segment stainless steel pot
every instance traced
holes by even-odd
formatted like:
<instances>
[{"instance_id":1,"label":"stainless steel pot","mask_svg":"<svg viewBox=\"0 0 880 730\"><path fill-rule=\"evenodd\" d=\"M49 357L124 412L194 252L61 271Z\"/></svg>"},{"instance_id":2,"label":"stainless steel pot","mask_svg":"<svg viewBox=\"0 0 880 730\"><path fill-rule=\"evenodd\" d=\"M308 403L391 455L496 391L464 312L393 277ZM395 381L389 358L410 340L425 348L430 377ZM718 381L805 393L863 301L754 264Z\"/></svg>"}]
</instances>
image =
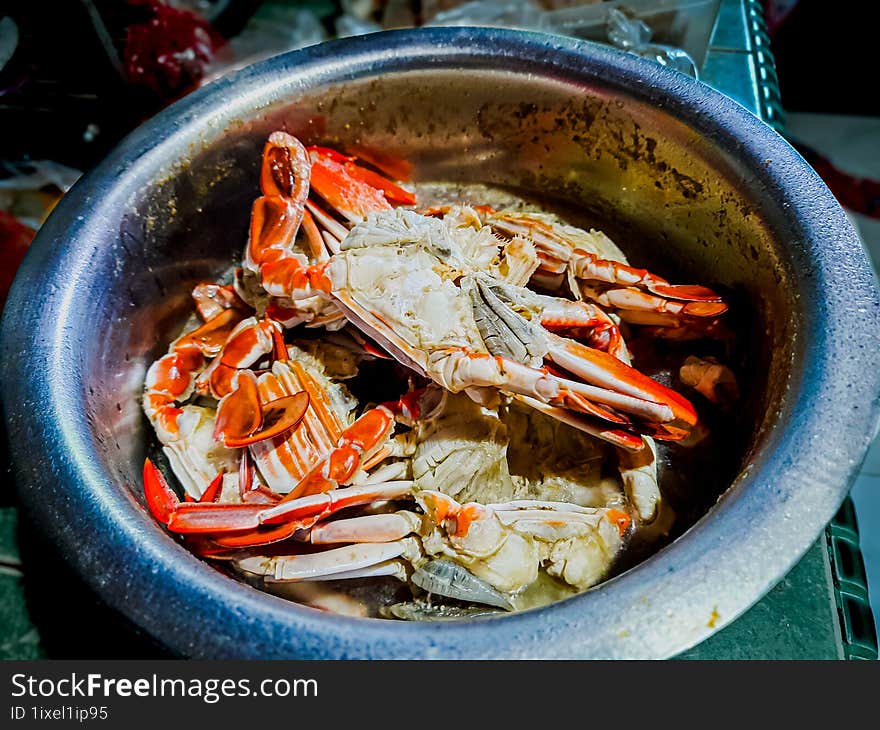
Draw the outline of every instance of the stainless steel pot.
<instances>
[{"instance_id":1,"label":"stainless steel pot","mask_svg":"<svg viewBox=\"0 0 880 730\"><path fill-rule=\"evenodd\" d=\"M859 240L831 194L805 163L779 136L731 100L683 76L613 50L557 37L486 29L438 29L390 33L326 44L266 61L190 95L140 128L63 200L39 234L13 287L3 322L3 395L21 499L61 551L105 600L180 655L204 657L663 657L680 652L736 618L781 578L812 543L838 506L876 428L880 385L880 321L876 283ZM278 127L312 141L379 148L412 161L416 178L513 185L567 201L611 222L633 259L733 293L754 346L745 408L751 425L741 436L728 490L685 534L644 562L590 592L545 608L489 621L423 625L332 616L267 595L219 574L174 542L148 517L140 495L140 469L150 439L138 403L145 368L182 322L192 284L227 268L243 247L263 139Z\"/></svg>"}]
</instances>

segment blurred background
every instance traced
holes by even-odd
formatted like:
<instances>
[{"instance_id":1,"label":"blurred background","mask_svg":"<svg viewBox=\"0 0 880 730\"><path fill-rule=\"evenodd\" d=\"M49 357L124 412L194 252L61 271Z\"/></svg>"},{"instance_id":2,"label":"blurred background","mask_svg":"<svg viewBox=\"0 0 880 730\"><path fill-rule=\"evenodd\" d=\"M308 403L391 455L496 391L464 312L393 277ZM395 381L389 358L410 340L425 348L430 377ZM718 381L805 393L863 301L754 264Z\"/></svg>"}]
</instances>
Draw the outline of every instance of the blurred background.
<instances>
[{"instance_id":1,"label":"blurred background","mask_svg":"<svg viewBox=\"0 0 880 730\"><path fill-rule=\"evenodd\" d=\"M562 34L606 43L694 76L733 97L787 137L824 179L851 216L876 266L880 264L880 96L877 92L876 4L845 0L619 0L315 0L307 2L272 0L7 0L0 7L0 247L0 305L32 237L59 198L82 174L98 163L123 136L165 106L214 79L262 58L335 38L404 27L440 25L495 25ZM85 643L71 643L53 611L58 594L81 592L76 580L64 572L63 562L18 523L12 476L2 452L3 483L0 487L0 658L83 655ZM870 647L860 654L876 656L876 638L869 614L858 614L866 574L875 619L880 623L880 444L873 445L853 489L854 512L848 504L828 533L827 547L835 590L832 606L843 642ZM88 651L106 656L146 655L153 651L97 610L111 639ZM35 567L57 571L50 589L35 574Z\"/></svg>"}]
</instances>

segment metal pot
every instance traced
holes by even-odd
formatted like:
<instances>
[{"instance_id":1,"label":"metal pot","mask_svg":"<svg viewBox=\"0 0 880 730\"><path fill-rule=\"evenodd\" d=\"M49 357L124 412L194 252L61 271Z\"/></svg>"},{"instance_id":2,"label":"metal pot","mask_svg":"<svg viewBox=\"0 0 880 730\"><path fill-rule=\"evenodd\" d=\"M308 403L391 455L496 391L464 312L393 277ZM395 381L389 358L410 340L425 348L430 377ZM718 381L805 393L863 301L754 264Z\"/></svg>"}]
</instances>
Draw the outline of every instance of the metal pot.
<instances>
[{"instance_id":1,"label":"metal pot","mask_svg":"<svg viewBox=\"0 0 880 730\"><path fill-rule=\"evenodd\" d=\"M3 322L3 396L21 500L87 582L108 602L177 654L199 657L666 657L685 649L731 621L769 590L798 560L836 511L876 429L880 385L880 298L865 252L844 213L812 170L780 137L733 101L683 76L614 50L552 36L487 29L437 29L388 33L330 43L270 59L196 92L138 129L67 195L40 232L12 289ZM183 321L192 284L227 269L243 246L263 139L280 127L311 141L375 147L411 160L416 179L498 182L557 197L610 221L635 261L734 293L755 346L744 407L752 426L741 433L729 486L689 530L657 554L593 590L545 608L485 621L427 625L333 616L279 599L223 576L176 544L146 513L140 493L140 471L150 438L138 403L145 369Z\"/></svg>"}]
</instances>

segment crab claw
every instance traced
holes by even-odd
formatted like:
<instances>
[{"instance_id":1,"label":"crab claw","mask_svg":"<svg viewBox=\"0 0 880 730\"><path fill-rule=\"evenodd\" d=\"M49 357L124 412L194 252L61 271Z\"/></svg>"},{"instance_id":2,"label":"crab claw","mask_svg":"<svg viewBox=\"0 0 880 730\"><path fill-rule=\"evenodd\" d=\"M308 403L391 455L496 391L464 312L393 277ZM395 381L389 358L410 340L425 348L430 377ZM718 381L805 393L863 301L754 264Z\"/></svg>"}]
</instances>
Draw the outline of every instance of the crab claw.
<instances>
[{"instance_id":1,"label":"crab claw","mask_svg":"<svg viewBox=\"0 0 880 730\"><path fill-rule=\"evenodd\" d=\"M256 377L250 370L238 371L235 377L235 390L222 398L218 406L214 434L215 440L220 441L229 448L241 448L279 435L299 424L305 414L309 404L309 394L304 392L282 397L261 405Z\"/></svg>"},{"instance_id":2,"label":"crab claw","mask_svg":"<svg viewBox=\"0 0 880 730\"><path fill-rule=\"evenodd\" d=\"M198 501L201 503L213 503L217 498L222 488L224 474L221 470L210 483L201 496Z\"/></svg>"},{"instance_id":3,"label":"crab claw","mask_svg":"<svg viewBox=\"0 0 880 730\"><path fill-rule=\"evenodd\" d=\"M282 197L303 203L309 191L310 165L309 158L301 142L291 135L281 131L276 131L270 135L264 149L261 169L260 184L264 197Z\"/></svg>"},{"instance_id":4,"label":"crab claw","mask_svg":"<svg viewBox=\"0 0 880 730\"><path fill-rule=\"evenodd\" d=\"M264 440L276 437L297 426L305 415L309 404L309 394L303 391L296 394L276 399L262 406L262 427L255 433L240 439L226 437L225 444L231 448L240 448Z\"/></svg>"},{"instance_id":5,"label":"crab claw","mask_svg":"<svg viewBox=\"0 0 880 730\"><path fill-rule=\"evenodd\" d=\"M340 161L341 154L319 147L313 147L308 150L312 162L311 172L311 188L316 192L333 208L351 222L359 222L370 212L388 209L392 207L381 189L363 179L363 169L348 160Z\"/></svg>"},{"instance_id":6,"label":"crab claw","mask_svg":"<svg viewBox=\"0 0 880 730\"><path fill-rule=\"evenodd\" d=\"M144 463L143 473L144 491L147 504L155 519L164 525L168 525L174 512L180 504L180 500L170 488L160 470L147 458Z\"/></svg>"},{"instance_id":7,"label":"crab claw","mask_svg":"<svg viewBox=\"0 0 880 730\"><path fill-rule=\"evenodd\" d=\"M229 441L239 441L257 432L262 424L262 415L256 377L252 372L245 370L237 372L233 378L233 390L222 398L219 403L215 422L214 439L229 446Z\"/></svg>"},{"instance_id":8,"label":"crab claw","mask_svg":"<svg viewBox=\"0 0 880 730\"><path fill-rule=\"evenodd\" d=\"M721 303L720 295L708 287L697 285L692 285L661 283L655 280L645 277L645 288L658 296L691 302L706 302ZM687 313L697 314L694 310ZM721 311L726 311L726 306Z\"/></svg>"},{"instance_id":9,"label":"crab claw","mask_svg":"<svg viewBox=\"0 0 880 730\"><path fill-rule=\"evenodd\" d=\"M218 354L234 329L245 318L245 314L240 310L235 308L229 308L222 310L202 325L177 340L174 347L181 347L189 345L195 345L203 355L211 357Z\"/></svg>"}]
</instances>

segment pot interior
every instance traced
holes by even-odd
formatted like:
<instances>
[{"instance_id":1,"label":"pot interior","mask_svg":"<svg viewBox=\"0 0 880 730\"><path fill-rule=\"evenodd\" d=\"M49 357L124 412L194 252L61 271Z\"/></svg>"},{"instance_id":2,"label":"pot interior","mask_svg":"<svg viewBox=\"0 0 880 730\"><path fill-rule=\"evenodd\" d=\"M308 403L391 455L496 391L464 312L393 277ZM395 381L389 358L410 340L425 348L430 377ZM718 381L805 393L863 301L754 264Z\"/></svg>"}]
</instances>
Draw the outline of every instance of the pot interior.
<instances>
[{"instance_id":1,"label":"pot interior","mask_svg":"<svg viewBox=\"0 0 880 730\"><path fill-rule=\"evenodd\" d=\"M765 210L768 195L739 163L720 152L714 141L678 121L659 104L642 102L609 88L475 69L467 71L403 71L339 84L267 106L220 129L206 123L201 145L158 169L133 192L108 255L96 258L99 279L114 283L91 296L86 333L87 415L103 469L140 503L141 466L154 440L139 403L147 366L166 349L192 311L190 292L196 283L226 274L239 260L246 240L251 205L258 192L258 170L262 147L269 132L283 128L305 141L351 150L365 148L409 161L414 182L478 183L508 189L562 214L572 224L603 229L626 253L631 263L674 281L699 283L721 291L731 306L727 319L737 338L732 350L718 353L738 374L741 398L736 407L725 415L702 408L712 435L699 448L665 447L660 487L678 517L667 539L673 539L705 516L735 480L777 417L779 401L791 377L797 342L797 306L778 247L779 224L768 220ZM670 346L661 361L644 367L661 379L670 378L670 363L685 356L688 343ZM634 553L620 571L647 556ZM713 345L692 345L695 352L712 352Z\"/></svg>"}]
</instances>

